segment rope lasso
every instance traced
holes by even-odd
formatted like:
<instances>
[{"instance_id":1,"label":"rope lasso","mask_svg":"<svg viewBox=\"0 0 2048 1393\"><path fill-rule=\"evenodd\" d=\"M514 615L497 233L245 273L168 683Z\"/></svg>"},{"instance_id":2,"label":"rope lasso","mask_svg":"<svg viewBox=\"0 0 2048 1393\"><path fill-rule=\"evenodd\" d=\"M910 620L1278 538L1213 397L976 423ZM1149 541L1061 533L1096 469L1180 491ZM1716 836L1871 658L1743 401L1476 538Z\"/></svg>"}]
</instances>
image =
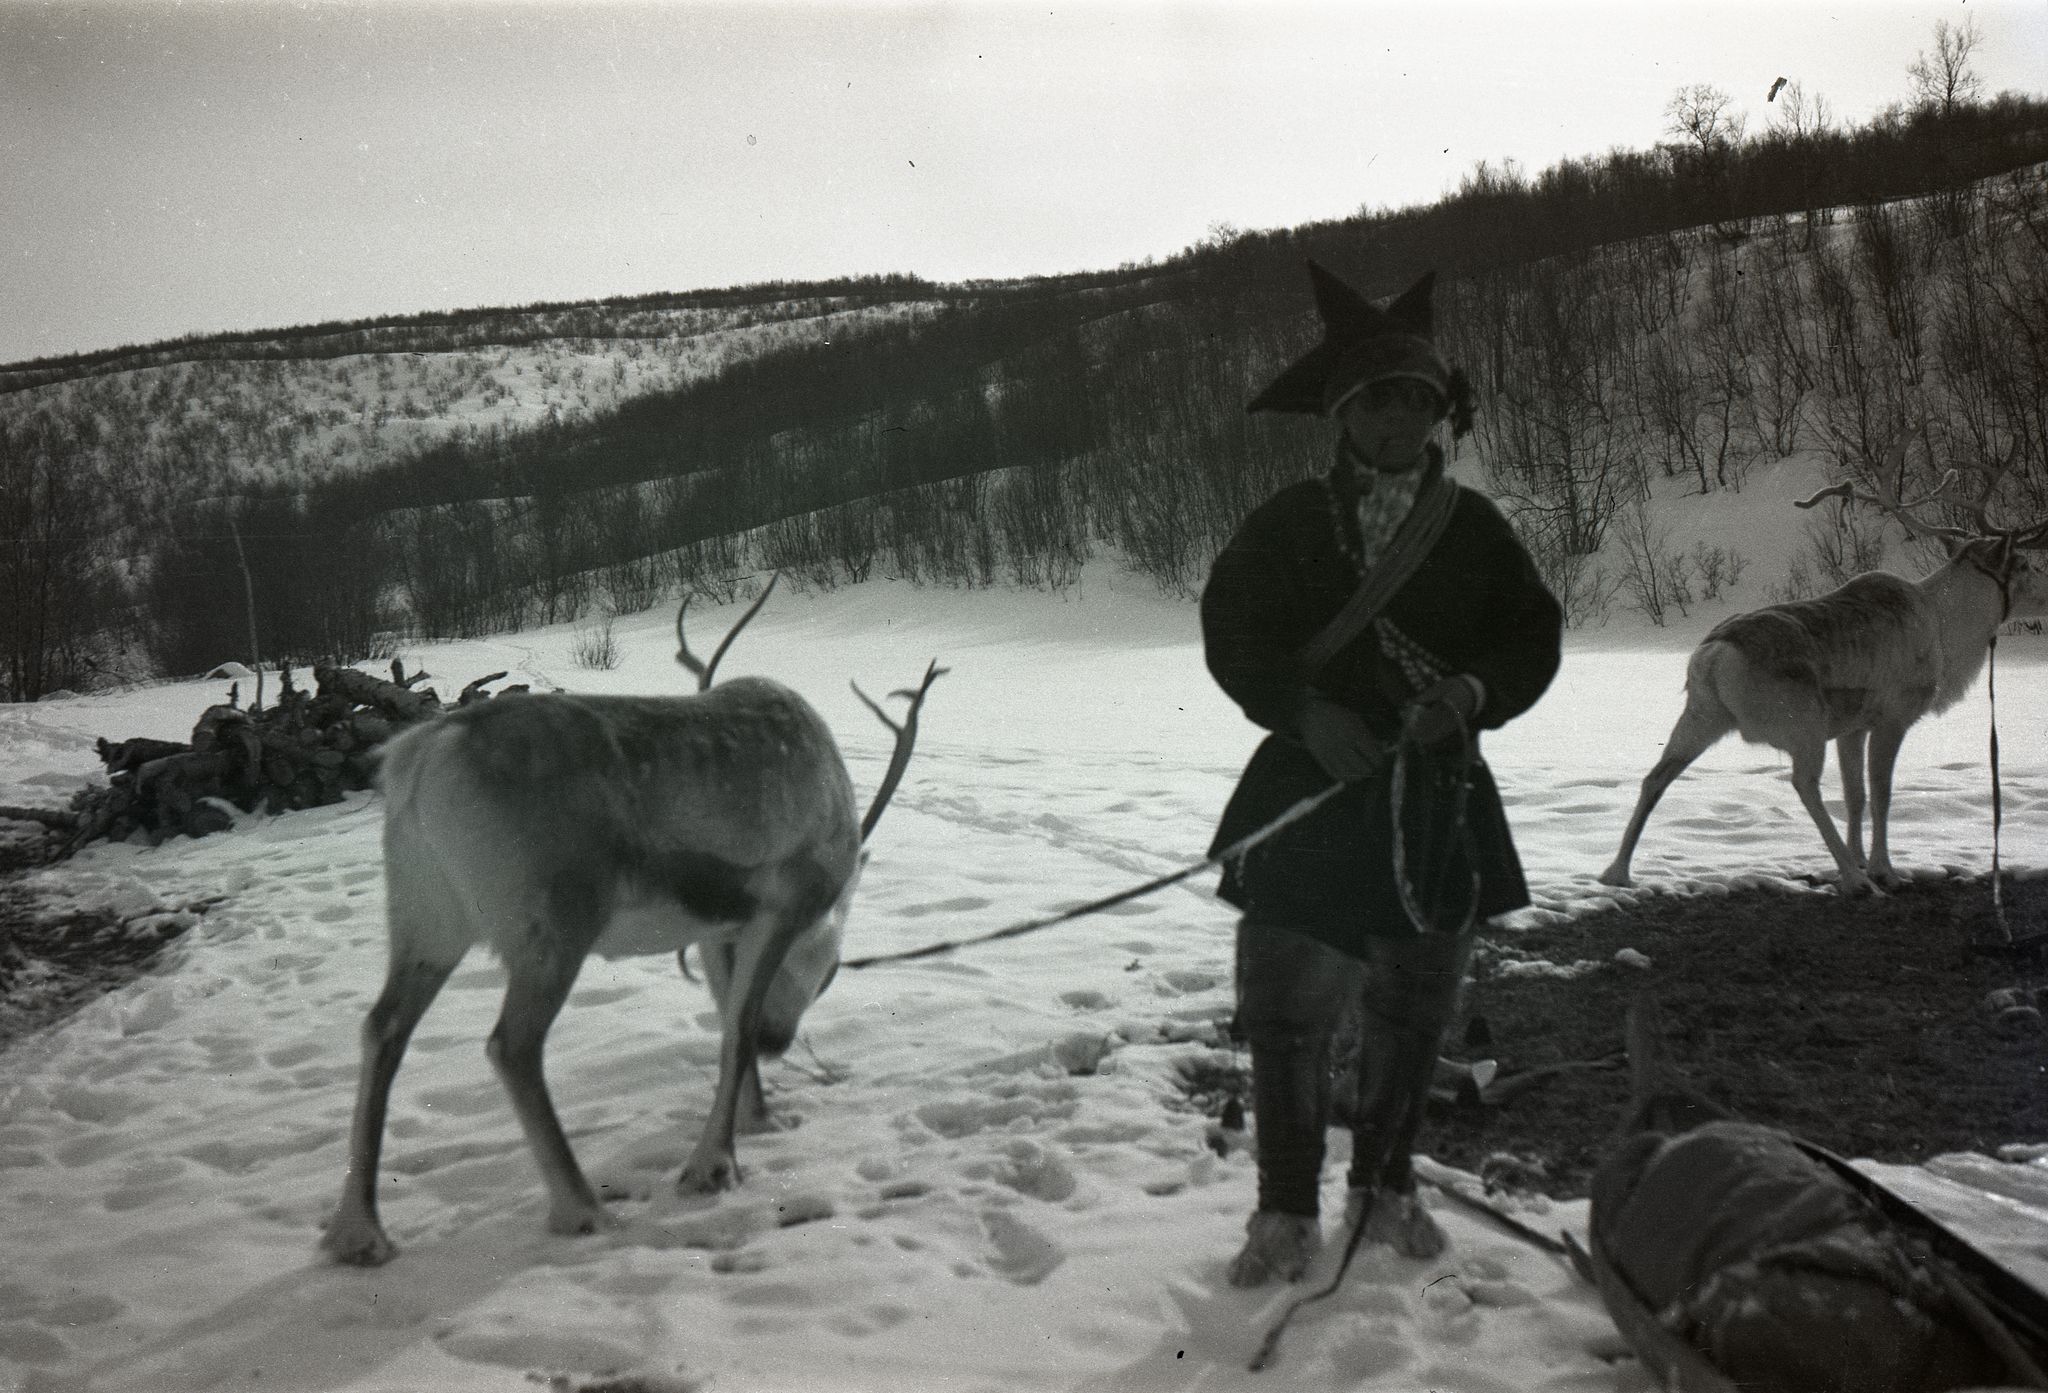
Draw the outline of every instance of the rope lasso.
<instances>
[{"instance_id":1,"label":"rope lasso","mask_svg":"<svg viewBox=\"0 0 2048 1393\"><path fill-rule=\"evenodd\" d=\"M1401 817L1407 754L1412 738L1405 721L1402 736L1395 745L1375 752L1369 767L1351 780L1341 781L1297 801L1270 822L1225 848L1201 860L1164 875L1056 913L1030 918L986 933L961 939L940 941L913 949L843 960L838 966L851 970L936 956L962 948L1018 937L1062 924L1155 892L1236 859L1314 811L1354 783L1375 777L1392 764L1395 776L1392 791L1395 850L1395 877L1405 912L1419 931L1431 932L1406 875ZM1473 894L1458 931L1470 927L1479 899L1477 857L1467 848ZM1467 783L1461 773L1453 812L1459 833L1469 842L1470 832L1463 819ZM1459 716L1460 735L1468 752L1471 741Z\"/></svg>"},{"instance_id":2,"label":"rope lasso","mask_svg":"<svg viewBox=\"0 0 2048 1393\"><path fill-rule=\"evenodd\" d=\"M909 961L953 951L959 948L1012 938L1058 925L1152 893L1241 856L1280 831L1311 813L1349 786L1340 781L1296 802L1274 819L1237 842L1203 860L1141 884L1053 914L1031 918L978 936L938 942L914 949L843 960L839 967L859 970L884 963ZM1383 751L1376 765L1365 777L1377 773L1387 757Z\"/></svg>"},{"instance_id":3,"label":"rope lasso","mask_svg":"<svg viewBox=\"0 0 2048 1393\"><path fill-rule=\"evenodd\" d=\"M1402 735L1397 747L1390 795L1394 882L1404 912L1418 933L1444 932L1430 923L1428 913L1417 898L1408 874L1404 820L1408 751L1419 744L1411 733L1416 714L1412 711L1404 718ZM1464 933L1475 922L1482 891L1476 846L1465 817L1472 752L1471 737L1462 715L1450 707L1457 722L1462 757L1452 798L1450 825L1465 857L1469 873L1469 899L1454 933ZM1447 856L1431 888L1438 889L1450 863Z\"/></svg>"}]
</instances>

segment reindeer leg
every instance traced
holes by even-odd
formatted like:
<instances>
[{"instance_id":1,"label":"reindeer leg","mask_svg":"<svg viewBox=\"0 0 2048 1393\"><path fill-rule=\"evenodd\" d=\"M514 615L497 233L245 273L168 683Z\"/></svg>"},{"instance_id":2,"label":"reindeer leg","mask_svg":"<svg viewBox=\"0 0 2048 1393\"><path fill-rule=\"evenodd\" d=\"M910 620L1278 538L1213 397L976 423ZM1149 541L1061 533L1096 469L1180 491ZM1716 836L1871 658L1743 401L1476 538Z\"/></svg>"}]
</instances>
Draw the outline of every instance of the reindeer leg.
<instances>
[{"instance_id":1,"label":"reindeer leg","mask_svg":"<svg viewBox=\"0 0 2048 1393\"><path fill-rule=\"evenodd\" d=\"M737 974L737 950L732 942L703 945L700 951L707 986L714 999L723 1027L735 1007L732 997L732 987ZM744 1134L756 1134L775 1130L766 1105L760 1077L759 1051L748 1052L741 1083L736 1123L737 1131Z\"/></svg>"},{"instance_id":2,"label":"reindeer leg","mask_svg":"<svg viewBox=\"0 0 2048 1393\"><path fill-rule=\"evenodd\" d=\"M1653 809L1676 777L1705 751L1735 727L1733 719L1716 703L1710 705L1693 695L1667 738L1665 753L1644 778L1638 800L1614 860L1598 877L1600 883L1612 886L1631 885L1630 866L1634 850Z\"/></svg>"},{"instance_id":3,"label":"reindeer leg","mask_svg":"<svg viewBox=\"0 0 2048 1393\"><path fill-rule=\"evenodd\" d=\"M749 1052L744 1060L735 1124L737 1134L755 1135L776 1131L776 1126L767 1108L760 1072L760 1058L758 1053Z\"/></svg>"},{"instance_id":4,"label":"reindeer leg","mask_svg":"<svg viewBox=\"0 0 2048 1393\"><path fill-rule=\"evenodd\" d=\"M1843 734L1836 741L1837 758L1843 789L1847 843L1851 859L1859 866L1867 866L1863 842L1862 821L1866 798L1864 770L1867 731L1858 730ZM1873 845L1875 845L1875 819L1873 815Z\"/></svg>"},{"instance_id":5,"label":"reindeer leg","mask_svg":"<svg viewBox=\"0 0 2048 1393\"><path fill-rule=\"evenodd\" d=\"M1826 745L1824 739L1817 738L1810 742L1803 741L1790 751L1792 758L1791 783L1812 818L1828 850L1835 860L1840 874L1839 892L1846 896L1875 889L1866 873L1853 859L1822 800L1819 787L1821 773L1825 763Z\"/></svg>"},{"instance_id":6,"label":"reindeer leg","mask_svg":"<svg viewBox=\"0 0 2048 1393\"><path fill-rule=\"evenodd\" d=\"M397 1252L377 1218L376 1187L389 1094L412 1032L461 958L461 950L446 961L425 961L397 950L395 945L384 988L365 1017L361 1030L362 1063L350 1134L349 1162L340 1201L319 1245L339 1262L374 1267L385 1263Z\"/></svg>"},{"instance_id":7,"label":"reindeer leg","mask_svg":"<svg viewBox=\"0 0 2048 1393\"><path fill-rule=\"evenodd\" d=\"M537 933L531 937L532 952L525 956L506 955L509 980L498 1021L487 1043L486 1054L505 1087L548 1190L551 1203L546 1227L555 1234L593 1233L607 1221L599 1201L583 1175L561 1127L545 1083L542 1058L545 1037L579 973L584 954L568 933L549 943Z\"/></svg>"},{"instance_id":8,"label":"reindeer leg","mask_svg":"<svg viewBox=\"0 0 2048 1393\"><path fill-rule=\"evenodd\" d=\"M733 1146L747 1073L752 1066L758 1088L757 1042L765 999L790 945L829 911L846 877L830 875L822 866L808 863L791 871L782 895L763 897L772 906L745 925L736 943L732 996L737 998L736 1009L723 1009L719 1080L716 1095L694 1151L678 1177L678 1188L687 1193L713 1193L735 1186L742 1180Z\"/></svg>"},{"instance_id":9,"label":"reindeer leg","mask_svg":"<svg viewBox=\"0 0 2048 1393\"><path fill-rule=\"evenodd\" d=\"M1882 884L1893 885L1900 879L1890 863L1888 844L1888 818L1896 759L1908 727L1904 723L1888 723L1873 728L1868 753L1871 796L1871 851L1868 869L1872 878Z\"/></svg>"}]
</instances>

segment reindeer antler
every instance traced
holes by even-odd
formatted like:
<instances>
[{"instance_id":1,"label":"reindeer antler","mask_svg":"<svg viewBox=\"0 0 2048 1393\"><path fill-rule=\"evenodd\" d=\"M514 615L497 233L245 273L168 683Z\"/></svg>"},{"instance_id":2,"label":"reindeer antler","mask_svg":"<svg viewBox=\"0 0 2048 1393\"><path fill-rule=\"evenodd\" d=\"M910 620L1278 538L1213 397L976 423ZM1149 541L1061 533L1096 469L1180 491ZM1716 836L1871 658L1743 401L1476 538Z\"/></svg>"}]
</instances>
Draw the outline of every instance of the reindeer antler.
<instances>
[{"instance_id":1,"label":"reindeer antler","mask_svg":"<svg viewBox=\"0 0 2048 1393\"><path fill-rule=\"evenodd\" d=\"M1914 500L1905 500L1905 459L1909 442L1917 433L1930 461L1935 455L1924 415L1894 439L1872 473L1872 492L1863 492L1845 480L1797 504L1808 509L1828 497L1882 509L1915 537L1953 541L2000 541L2009 547L2041 547L2048 544L2048 518L2015 526L1998 526L1991 521L1991 501L2019 459L2019 440L2013 440L1997 463L1967 459L1943 472L1941 481ZM1918 513L1930 504L1952 508L1970 518L1971 526L1936 524ZM1973 494L1963 488L1965 468L1979 479ZM1886 487L1886 474L1893 477Z\"/></svg>"},{"instance_id":2,"label":"reindeer antler","mask_svg":"<svg viewBox=\"0 0 2048 1393\"><path fill-rule=\"evenodd\" d=\"M1901 499L1905 458L1913 433L1924 434L1924 420L1896 437L1873 472L1873 491L1861 491L1849 480L1821 489L1808 498L1794 501L1797 507L1808 510L1828 498L1839 498L1845 507L1855 501L1875 507L1898 522L1911 535L1920 540L1943 538L1959 541L1970 541L1978 534L1925 520L1915 511L1932 503L1962 503L1946 491L1956 478L1956 471L1950 470L1933 490L1911 501ZM1896 479L1887 486L1887 472Z\"/></svg>"},{"instance_id":3,"label":"reindeer antler","mask_svg":"<svg viewBox=\"0 0 2048 1393\"><path fill-rule=\"evenodd\" d=\"M1985 482L1974 500L1958 500L1974 517L1983 536L1999 538L2014 548L2038 548L2048 543L2048 519L2040 519L2012 528L1994 527L1989 520L1989 505L1996 490L2018 462L2021 454L2021 442L2015 438L2009 445L2003 458L1995 465L1976 465Z\"/></svg>"},{"instance_id":4,"label":"reindeer antler","mask_svg":"<svg viewBox=\"0 0 2048 1393\"><path fill-rule=\"evenodd\" d=\"M1894 491L1880 488L1876 493L1860 492L1851 482L1845 481L1820 490L1808 498L1795 501L1795 507L1809 510L1828 498L1838 498L1845 504L1859 502L1875 507L1892 517L1914 537L1924 540L1941 537L1962 541L1972 540L1976 535L1966 530L1928 522L1910 511L1932 502L1951 500L1941 495L1939 490L1909 502L1899 500Z\"/></svg>"},{"instance_id":5,"label":"reindeer antler","mask_svg":"<svg viewBox=\"0 0 2048 1393\"><path fill-rule=\"evenodd\" d=\"M855 684L850 684L854 692L895 735L895 746L887 769L861 825L860 836L864 843L888 804L906 769L915 745L920 710L931 684L951 670L938 666L934 657L917 689L898 689L889 695L909 699L910 705L902 724L896 722Z\"/></svg>"},{"instance_id":6,"label":"reindeer antler","mask_svg":"<svg viewBox=\"0 0 2048 1393\"><path fill-rule=\"evenodd\" d=\"M1859 490L1851 480L1835 484L1795 503L1799 508L1812 508L1826 498L1839 498L1844 506L1857 501L1880 509L1918 539L1960 543L1991 539L2004 544L2003 556L2009 557L2012 550L2048 548L2048 518L2010 528L1998 527L1991 522L1989 512L1992 497L2020 457L2020 442L2014 441L1996 464L1967 462L1967 466L1983 480L1973 496L1959 490L1964 476L1960 468L1948 468L1934 488L1912 500L1902 499L1906 450L1913 435L1919 434L1932 460L1934 446L1926 438L1926 423L1923 416L1896 438L1873 473L1872 491ZM1930 522L1917 512L1930 505L1944 505L1959 510L1973 520L1974 528L1963 528Z\"/></svg>"},{"instance_id":7,"label":"reindeer antler","mask_svg":"<svg viewBox=\"0 0 2048 1393\"><path fill-rule=\"evenodd\" d=\"M689 651L685 631L685 620L689 598L686 594L680 605L676 622L678 646L676 661L698 677L698 689L701 693L711 687L717 666L740 632L762 608L779 579L779 570L771 578L760 594L736 622L715 651L708 665L695 658Z\"/></svg>"}]
</instances>

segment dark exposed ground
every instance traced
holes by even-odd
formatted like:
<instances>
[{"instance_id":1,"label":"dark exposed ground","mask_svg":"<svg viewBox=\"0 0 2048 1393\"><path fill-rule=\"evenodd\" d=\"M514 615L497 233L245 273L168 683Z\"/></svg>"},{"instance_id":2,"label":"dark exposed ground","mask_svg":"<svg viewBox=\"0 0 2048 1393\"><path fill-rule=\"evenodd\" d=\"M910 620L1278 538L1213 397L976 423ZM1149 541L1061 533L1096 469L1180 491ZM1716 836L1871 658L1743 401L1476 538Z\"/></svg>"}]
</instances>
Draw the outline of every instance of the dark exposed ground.
<instances>
[{"instance_id":1,"label":"dark exposed ground","mask_svg":"<svg viewBox=\"0 0 2048 1393\"><path fill-rule=\"evenodd\" d=\"M0 1049L21 1037L62 1020L101 995L148 970L165 947L186 932L196 920L191 911L156 911L127 920L105 911L83 911L41 903L17 882L0 881Z\"/></svg>"},{"instance_id":2,"label":"dark exposed ground","mask_svg":"<svg viewBox=\"0 0 2048 1393\"><path fill-rule=\"evenodd\" d=\"M1708 1097L1746 1119L1783 1127L1848 1156L1911 1163L1954 1149L1990 1153L2009 1143L2048 1142L2048 1030L2022 1010L2000 1017L1985 1005L1993 991L2015 988L2048 1009L2042 960L1973 951L1972 937L1998 939L1987 880L1914 884L1876 901L1762 888L1720 896L1656 896L1635 907L1505 936L1484 947L1458 1030L1483 1016L1491 1048L1461 1046L1455 1033L1446 1053L1498 1058L1502 1073L1617 1053L1631 997L1648 989L1660 1004L1666 1058ZM1561 1197L1579 1197L1627 1104L1625 1068L1560 1073L1501 1106L1433 1108L1420 1148L1446 1163L1477 1173L1496 1152L1535 1162L1502 1178ZM2005 883L2007 922L2015 936L2048 933L2048 879ZM1569 979L1507 975L1504 963L1514 958L1600 962L1597 970ZM1612 961L1626 947L1652 960L1647 970Z\"/></svg>"}]
</instances>

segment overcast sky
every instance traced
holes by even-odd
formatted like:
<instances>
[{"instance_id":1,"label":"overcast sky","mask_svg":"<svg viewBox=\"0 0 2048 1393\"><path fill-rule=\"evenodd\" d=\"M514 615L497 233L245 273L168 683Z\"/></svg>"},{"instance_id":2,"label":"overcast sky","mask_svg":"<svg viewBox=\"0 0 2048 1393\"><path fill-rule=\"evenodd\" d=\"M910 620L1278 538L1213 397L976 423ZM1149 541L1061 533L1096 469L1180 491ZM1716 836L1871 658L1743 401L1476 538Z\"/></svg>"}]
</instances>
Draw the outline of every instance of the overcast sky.
<instances>
[{"instance_id":1,"label":"overcast sky","mask_svg":"<svg viewBox=\"0 0 2048 1393\"><path fill-rule=\"evenodd\" d=\"M395 313L896 270L943 280L1092 269L1174 253L1219 224L1261 229L1436 199L1479 160L1516 159L1533 172L1561 157L1656 143L1673 90L1700 81L1729 90L1760 126L1771 81L1787 75L1853 121L1908 93L1907 63L1931 43L1935 20L1975 17L1984 37L1976 65L1990 89L2048 90L2048 3L1952 3L1271 4L1267 3L503 3L148 3L0 0L0 362L206 332Z\"/></svg>"}]
</instances>

